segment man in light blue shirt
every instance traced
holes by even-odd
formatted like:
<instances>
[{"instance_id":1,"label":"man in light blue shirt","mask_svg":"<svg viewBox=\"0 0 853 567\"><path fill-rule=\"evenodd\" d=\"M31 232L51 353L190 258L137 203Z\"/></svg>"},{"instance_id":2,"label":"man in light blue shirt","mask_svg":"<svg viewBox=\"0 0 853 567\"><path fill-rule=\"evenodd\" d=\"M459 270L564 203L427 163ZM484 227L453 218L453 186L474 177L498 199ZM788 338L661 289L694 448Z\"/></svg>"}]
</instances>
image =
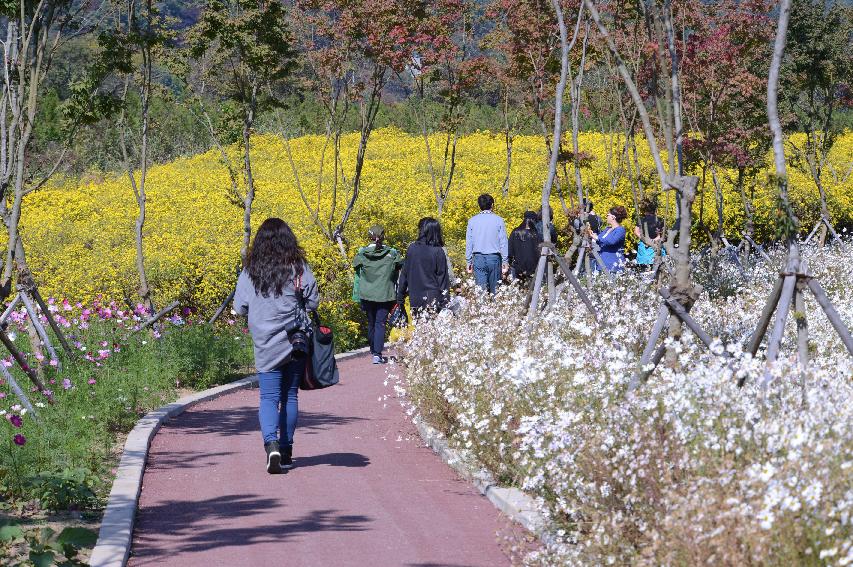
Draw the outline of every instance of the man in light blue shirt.
<instances>
[{"instance_id":1,"label":"man in light blue shirt","mask_svg":"<svg viewBox=\"0 0 853 567\"><path fill-rule=\"evenodd\" d=\"M468 220L466 236L466 256L468 273L473 273L477 284L490 293L494 293L501 274L508 272L508 244L506 228L504 220L492 211L494 200L492 196L488 194L478 196L478 202L481 212Z\"/></svg>"}]
</instances>

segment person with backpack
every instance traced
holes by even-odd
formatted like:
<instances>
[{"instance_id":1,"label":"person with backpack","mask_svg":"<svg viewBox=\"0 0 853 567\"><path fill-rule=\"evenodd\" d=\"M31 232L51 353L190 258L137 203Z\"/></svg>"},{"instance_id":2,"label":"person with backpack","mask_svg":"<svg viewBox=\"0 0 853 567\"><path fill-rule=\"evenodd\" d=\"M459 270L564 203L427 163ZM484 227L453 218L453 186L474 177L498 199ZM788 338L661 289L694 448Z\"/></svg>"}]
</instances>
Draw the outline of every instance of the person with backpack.
<instances>
[{"instance_id":1,"label":"person with backpack","mask_svg":"<svg viewBox=\"0 0 853 567\"><path fill-rule=\"evenodd\" d=\"M445 250L440 222L430 216L420 220L418 239L408 247L404 264L400 274L397 290L397 303L402 306L408 294L413 316L428 310L439 311L447 305L450 299L449 293L452 270Z\"/></svg>"},{"instance_id":2,"label":"person with backpack","mask_svg":"<svg viewBox=\"0 0 853 567\"><path fill-rule=\"evenodd\" d=\"M521 224L513 230L509 238L508 251L508 259L512 276L524 284L534 275L541 252L539 246L543 240L541 235L538 231L536 225L537 213L528 210L525 214Z\"/></svg>"},{"instance_id":3,"label":"person with backpack","mask_svg":"<svg viewBox=\"0 0 853 567\"><path fill-rule=\"evenodd\" d=\"M362 308L366 313L368 321L367 337L374 364L382 364L388 361L383 355L387 320L396 298L395 285L404 260L396 249L384 245L385 231L380 225L374 225L368 230L369 245L359 249L353 261L358 283L357 294Z\"/></svg>"},{"instance_id":4,"label":"person with backpack","mask_svg":"<svg viewBox=\"0 0 853 567\"><path fill-rule=\"evenodd\" d=\"M661 242L665 228L665 220L656 215L658 205L656 197L645 197L641 203L641 211L643 215L639 226L635 226L634 231L635 236L639 239L636 258L636 262L640 269L651 269L655 260L655 248L659 250L661 255L665 255L666 253L661 246ZM644 237L651 241L655 246L648 245L643 239Z\"/></svg>"},{"instance_id":5,"label":"person with backpack","mask_svg":"<svg viewBox=\"0 0 853 567\"><path fill-rule=\"evenodd\" d=\"M305 259L305 254L288 224L279 218L269 218L262 223L255 236L247 257L246 266L239 276L234 299L234 309L239 314L248 316L248 327L253 340L255 363L260 389L259 420L266 456L266 471L272 475L293 467L292 454L298 411L298 386L306 368L306 360L309 355L310 321L305 320L304 313L316 310L319 302L318 285ZM304 302L304 310L299 306Z\"/></svg>"}]
</instances>

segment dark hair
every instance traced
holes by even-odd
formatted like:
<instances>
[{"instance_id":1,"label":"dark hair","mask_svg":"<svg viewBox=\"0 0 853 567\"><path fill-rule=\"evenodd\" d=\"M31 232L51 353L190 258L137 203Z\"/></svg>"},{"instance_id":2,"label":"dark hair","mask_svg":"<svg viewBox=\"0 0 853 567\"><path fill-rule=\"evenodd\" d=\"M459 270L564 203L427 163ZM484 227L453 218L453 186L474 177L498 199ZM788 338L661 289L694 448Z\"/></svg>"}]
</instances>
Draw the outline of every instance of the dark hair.
<instances>
[{"instance_id":1,"label":"dark hair","mask_svg":"<svg viewBox=\"0 0 853 567\"><path fill-rule=\"evenodd\" d=\"M534 221L535 222L539 220L539 216L538 215L535 211L529 210L524 213L523 218L522 224L524 224L524 220L530 219Z\"/></svg>"},{"instance_id":2,"label":"dark hair","mask_svg":"<svg viewBox=\"0 0 853 567\"><path fill-rule=\"evenodd\" d=\"M444 247L444 242L441 227L439 221L431 217L424 217L419 221L418 228L419 233L417 241L430 246Z\"/></svg>"},{"instance_id":3,"label":"dark hair","mask_svg":"<svg viewBox=\"0 0 853 567\"><path fill-rule=\"evenodd\" d=\"M627 212L624 206L619 205L610 208L609 212L614 216L617 221L621 223L623 220L627 218Z\"/></svg>"},{"instance_id":4,"label":"dark hair","mask_svg":"<svg viewBox=\"0 0 853 567\"><path fill-rule=\"evenodd\" d=\"M594 207L594 203L590 200L589 200L585 198L583 200L583 207L584 211L588 213L592 211Z\"/></svg>"},{"instance_id":5,"label":"dark hair","mask_svg":"<svg viewBox=\"0 0 853 567\"><path fill-rule=\"evenodd\" d=\"M539 234L536 227L536 219L525 217L520 226L516 230L518 234L518 238L522 241L527 241L531 239L538 238Z\"/></svg>"},{"instance_id":6,"label":"dark hair","mask_svg":"<svg viewBox=\"0 0 853 567\"><path fill-rule=\"evenodd\" d=\"M281 296L286 285L296 277L302 275L305 258L304 250L299 246L296 236L286 222L278 218L268 218L262 223L255 236L250 250L247 256L247 271L257 293L265 297L272 295L276 297Z\"/></svg>"},{"instance_id":7,"label":"dark hair","mask_svg":"<svg viewBox=\"0 0 853 567\"><path fill-rule=\"evenodd\" d=\"M481 210L481 211L492 210L494 203L494 199L491 195L487 194L481 194L478 198L478 204Z\"/></svg>"},{"instance_id":8,"label":"dark hair","mask_svg":"<svg viewBox=\"0 0 853 567\"><path fill-rule=\"evenodd\" d=\"M640 208L642 213L646 215L654 215L658 208L658 200L657 195L650 195L644 197L640 202Z\"/></svg>"}]
</instances>

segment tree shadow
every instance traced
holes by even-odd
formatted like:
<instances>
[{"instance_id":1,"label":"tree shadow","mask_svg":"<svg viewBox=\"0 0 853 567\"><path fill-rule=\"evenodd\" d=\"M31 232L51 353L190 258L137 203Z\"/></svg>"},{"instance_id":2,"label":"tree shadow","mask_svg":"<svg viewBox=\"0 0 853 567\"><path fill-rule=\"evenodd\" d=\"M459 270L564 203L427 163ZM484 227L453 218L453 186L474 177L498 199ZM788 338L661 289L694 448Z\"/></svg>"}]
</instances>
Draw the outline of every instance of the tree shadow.
<instances>
[{"instance_id":1,"label":"tree shadow","mask_svg":"<svg viewBox=\"0 0 853 567\"><path fill-rule=\"evenodd\" d=\"M322 509L309 512L298 518L271 522L259 516L256 525L251 525L253 518L274 508L281 508L286 505L280 499L249 496L231 495L199 501L186 501L174 500L140 510L133 545L134 565L157 564L162 558L176 553L197 552L218 548L234 546L245 546L260 543L283 543L295 536L323 531L346 532L367 530L372 518L362 515L342 514L334 509ZM162 534L167 534L171 537L164 541Z\"/></svg>"},{"instance_id":2,"label":"tree shadow","mask_svg":"<svg viewBox=\"0 0 853 567\"><path fill-rule=\"evenodd\" d=\"M228 435L257 434L259 428L257 411L256 407L244 407L242 408L227 408L190 410L175 417L167 422L166 427L171 431L189 435ZM298 418L298 430L300 434L313 434L333 427L366 420L365 418L350 416L341 416L323 412L314 412L300 411Z\"/></svg>"}]
</instances>

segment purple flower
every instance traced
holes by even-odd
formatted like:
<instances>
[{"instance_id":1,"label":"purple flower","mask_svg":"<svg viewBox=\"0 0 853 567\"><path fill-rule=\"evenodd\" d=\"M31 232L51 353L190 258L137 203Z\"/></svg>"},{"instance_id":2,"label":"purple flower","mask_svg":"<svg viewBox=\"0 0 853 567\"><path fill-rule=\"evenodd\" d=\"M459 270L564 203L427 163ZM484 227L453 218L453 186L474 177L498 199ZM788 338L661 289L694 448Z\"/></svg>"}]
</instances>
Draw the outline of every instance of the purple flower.
<instances>
[{"instance_id":1,"label":"purple flower","mask_svg":"<svg viewBox=\"0 0 853 567\"><path fill-rule=\"evenodd\" d=\"M15 444L19 446L23 446L26 442L26 438L21 434L16 434L13 439Z\"/></svg>"},{"instance_id":2,"label":"purple flower","mask_svg":"<svg viewBox=\"0 0 853 567\"><path fill-rule=\"evenodd\" d=\"M70 379L66 378L62 380L62 385L65 390L71 389L73 385Z\"/></svg>"},{"instance_id":3,"label":"purple flower","mask_svg":"<svg viewBox=\"0 0 853 567\"><path fill-rule=\"evenodd\" d=\"M23 423L22 417L16 414L14 414L9 417L10 424L11 423L14 427L18 428L22 427Z\"/></svg>"},{"instance_id":4,"label":"purple flower","mask_svg":"<svg viewBox=\"0 0 853 567\"><path fill-rule=\"evenodd\" d=\"M90 385L94 385L96 382L95 378L91 378L86 382Z\"/></svg>"}]
</instances>

